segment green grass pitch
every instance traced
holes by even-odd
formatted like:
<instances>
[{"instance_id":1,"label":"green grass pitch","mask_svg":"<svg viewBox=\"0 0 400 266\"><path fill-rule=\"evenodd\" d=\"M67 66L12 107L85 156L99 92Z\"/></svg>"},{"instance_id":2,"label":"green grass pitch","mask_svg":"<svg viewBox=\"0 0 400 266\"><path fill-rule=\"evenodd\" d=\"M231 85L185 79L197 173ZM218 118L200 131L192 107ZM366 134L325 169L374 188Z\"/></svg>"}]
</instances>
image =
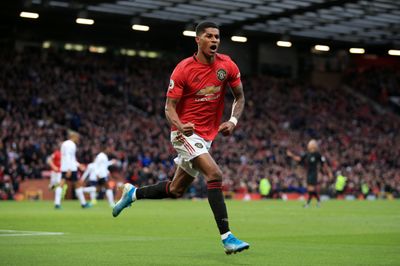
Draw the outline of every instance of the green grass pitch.
<instances>
[{"instance_id":1,"label":"green grass pitch","mask_svg":"<svg viewBox=\"0 0 400 266\"><path fill-rule=\"evenodd\" d=\"M265 201L251 202L227 201L230 218L231 229L236 236L250 243L250 249L241 253L229 256L224 253L213 217L207 201L173 200L141 201L133 204L132 208L127 209L117 218L112 217L111 210L105 202L100 202L91 209L81 209L76 201L63 202L63 210L54 210L51 202L0 202L0 265L176 265L364 265L400 265L400 201L332 201L324 202L321 208L312 207L304 210L301 202ZM47 232L62 232L64 235L33 235L24 231Z\"/></svg>"}]
</instances>

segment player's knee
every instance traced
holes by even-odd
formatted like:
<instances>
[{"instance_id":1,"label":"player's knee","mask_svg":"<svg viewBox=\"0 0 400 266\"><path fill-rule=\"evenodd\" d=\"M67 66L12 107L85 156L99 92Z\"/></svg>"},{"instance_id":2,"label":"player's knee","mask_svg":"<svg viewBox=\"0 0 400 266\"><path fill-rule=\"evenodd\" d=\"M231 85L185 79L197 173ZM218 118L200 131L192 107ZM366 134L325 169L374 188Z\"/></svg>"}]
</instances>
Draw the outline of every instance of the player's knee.
<instances>
[{"instance_id":1,"label":"player's knee","mask_svg":"<svg viewBox=\"0 0 400 266\"><path fill-rule=\"evenodd\" d=\"M222 181L222 172L219 168L212 171L212 172L207 175L207 181Z\"/></svg>"}]
</instances>

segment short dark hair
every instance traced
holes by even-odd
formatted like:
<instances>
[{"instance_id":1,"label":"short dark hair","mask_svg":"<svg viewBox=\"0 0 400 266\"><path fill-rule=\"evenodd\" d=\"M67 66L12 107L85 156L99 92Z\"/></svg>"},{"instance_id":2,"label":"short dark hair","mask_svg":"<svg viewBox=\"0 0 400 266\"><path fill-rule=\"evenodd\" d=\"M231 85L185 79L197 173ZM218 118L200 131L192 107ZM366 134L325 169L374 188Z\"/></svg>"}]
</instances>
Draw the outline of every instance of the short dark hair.
<instances>
[{"instance_id":1,"label":"short dark hair","mask_svg":"<svg viewBox=\"0 0 400 266\"><path fill-rule=\"evenodd\" d=\"M202 22L201 22L197 25L195 30L196 32L196 36L198 36L202 34L205 30L207 28L214 28L219 29L219 27L216 23L209 21L204 21Z\"/></svg>"}]
</instances>

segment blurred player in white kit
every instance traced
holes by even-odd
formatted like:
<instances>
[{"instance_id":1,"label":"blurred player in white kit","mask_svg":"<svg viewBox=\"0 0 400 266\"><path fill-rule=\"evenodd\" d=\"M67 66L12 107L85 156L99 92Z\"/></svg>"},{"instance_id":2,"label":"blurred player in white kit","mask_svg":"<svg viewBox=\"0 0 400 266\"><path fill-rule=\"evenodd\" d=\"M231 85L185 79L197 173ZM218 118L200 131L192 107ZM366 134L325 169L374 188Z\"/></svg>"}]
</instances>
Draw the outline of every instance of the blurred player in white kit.
<instances>
[{"instance_id":1,"label":"blurred player in white kit","mask_svg":"<svg viewBox=\"0 0 400 266\"><path fill-rule=\"evenodd\" d=\"M83 192L83 188L78 180L78 169L80 165L76 158L76 154L77 146L75 145L79 143L80 136L77 132L69 131L68 134L68 140L64 141L61 146L61 179L60 186L63 186L66 182L66 180L70 180L75 186L75 192L81 204L82 208L87 208L91 207L91 204L87 203L84 196ZM56 205L55 208L59 209L62 205Z\"/></svg>"},{"instance_id":2,"label":"blurred player in white kit","mask_svg":"<svg viewBox=\"0 0 400 266\"><path fill-rule=\"evenodd\" d=\"M81 178L81 183L85 184L86 183L88 185L83 188L83 192L88 193L89 193L91 202L91 204L96 204L97 202L97 189L98 179L94 162L88 164L86 169Z\"/></svg>"},{"instance_id":3,"label":"blurred player in white kit","mask_svg":"<svg viewBox=\"0 0 400 266\"><path fill-rule=\"evenodd\" d=\"M107 153L109 153L110 148L109 147L105 147L102 152L99 153L96 157L93 163L94 163L95 167L96 174L98 178L98 183L99 189L104 188L106 191L106 196L110 206L114 207L115 203L114 202L114 195L113 191L110 187L109 184L110 172L107 168L112 165L117 163L117 161L113 159L114 160L109 160Z\"/></svg>"}]
</instances>

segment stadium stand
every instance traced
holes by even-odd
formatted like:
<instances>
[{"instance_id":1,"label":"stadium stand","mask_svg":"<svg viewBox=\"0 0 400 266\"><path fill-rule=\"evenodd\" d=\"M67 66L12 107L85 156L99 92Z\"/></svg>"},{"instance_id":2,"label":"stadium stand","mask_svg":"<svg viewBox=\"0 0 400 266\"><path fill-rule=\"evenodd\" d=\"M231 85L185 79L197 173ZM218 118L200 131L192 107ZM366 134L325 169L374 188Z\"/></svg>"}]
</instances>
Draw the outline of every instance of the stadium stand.
<instances>
[{"instance_id":1,"label":"stadium stand","mask_svg":"<svg viewBox=\"0 0 400 266\"><path fill-rule=\"evenodd\" d=\"M395 68L385 67L369 67L365 69L354 69L346 74L345 80L347 84L356 89L367 96L385 106L389 106L391 97L400 97L400 75L399 70Z\"/></svg>"},{"instance_id":2,"label":"stadium stand","mask_svg":"<svg viewBox=\"0 0 400 266\"><path fill-rule=\"evenodd\" d=\"M78 131L83 136L78 148L78 157L81 163L91 163L101 144L105 142L114 148L113 156L121 161L120 173L131 183L140 185L149 184L172 177L174 170L173 159L175 154L169 142L169 128L164 115L164 100L169 77L175 62L159 59L128 58L124 57L34 49L22 52L2 51L0 61L0 111L1 123L0 162L0 199L12 199L24 179L41 179L48 168L46 160L56 146L64 139L66 130L70 128ZM285 191L302 193L306 190L302 169L286 158L286 148L302 153L309 138L321 140L321 151L327 158L332 169L343 173L348 179L345 195L361 195L361 184L368 184L370 193L380 197L386 193L400 198L400 118L389 112L383 113L344 89L313 86L306 80L296 80L266 76L245 76L243 79L247 102L247 108L233 136L226 138L218 137L211 152L220 164L225 175L224 186L226 193L257 193L260 178L267 176L272 185L272 197L279 198ZM352 73L350 85L359 88L361 83L367 94L375 99L383 93L375 87L399 88L395 74L373 70L375 75ZM326 195L335 196L334 181L324 174L321 177L321 192ZM188 191L188 196L203 197L205 192L203 182L198 179Z\"/></svg>"}]
</instances>

